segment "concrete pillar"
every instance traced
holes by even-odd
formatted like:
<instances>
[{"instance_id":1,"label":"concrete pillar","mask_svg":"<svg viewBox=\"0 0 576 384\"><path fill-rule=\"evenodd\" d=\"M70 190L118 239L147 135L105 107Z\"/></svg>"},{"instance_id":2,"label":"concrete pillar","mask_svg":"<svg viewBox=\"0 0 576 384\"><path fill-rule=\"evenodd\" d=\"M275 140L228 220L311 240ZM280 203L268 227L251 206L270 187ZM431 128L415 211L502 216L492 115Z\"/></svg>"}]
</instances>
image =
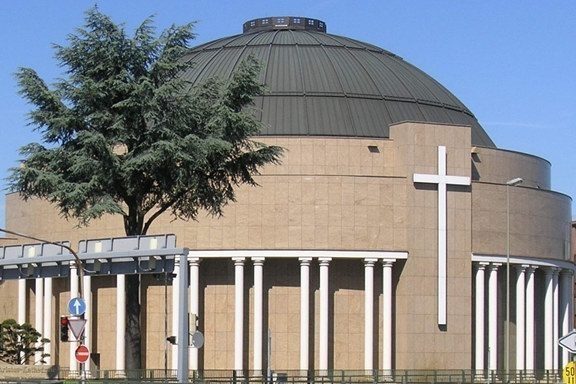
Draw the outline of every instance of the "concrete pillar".
<instances>
[{"instance_id":1,"label":"concrete pillar","mask_svg":"<svg viewBox=\"0 0 576 384\"><path fill-rule=\"evenodd\" d=\"M553 338L552 336L553 344L553 365L554 369L560 369L559 362L559 347L558 343L559 335L559 282L559 269L555 268L553 271L552 281L553 279Z\"/></svg>"},{"instance_id":2,"label":"concrete pillar","mask_svg":"<svg viewBox=\"0 0 576 384\"><path fill-rule=\"evenodd\" d=\"M374 265L378 260L374 258L364 258L365 284L365 317L364 363L364 369L368 371L373 369L373 351L374 345L373 341L374 337L374 324L373 320L374 312Z\"/></svg>"},{"instance_id":3,"label":"concrete pillar","mask_svg":"<svg viewBox=\"0 0 576 384\"><path fill-rule=\"evenodd\" d=\"M265 259L263 258L252 258L254 271L254 331L253 336L254 340L253 361L253 370L258 373L262 372L263 365L262 363L263 341L263 266Z\"/></svg>"},{"instance_id":4,"label":"concrete pillar","mask_svg":"<svg viewBox=\"0 0 576 384\"><path fill-rule=\"evenodd\" d=\"M319 339L319 370L326 372L328 369L328 363L329 345L328 341L329 327L329 265L332 258L319 258L320 268L320 317L319 332L320 332Z\"/></svg>"},{"instance_id":5,"label":"concrete pillar","mask_svg":"<svg viewBox=\"0 0 576 384\"><path fill-rule=\"evenodd\" d=\"M382 316L383 320L383 327L382 331L383 335L383 346L382 369L386 371L392 371L392 321L394 317L392 303L392 271L393 261L387 260L383 260L383 312Z\"/></svg>"},{"instance_id":6,"label":"concrete pillar","mask_svg":"<svg viewBox=\"0 0 576 384\"><path fill-rule=\"evenodd\" d=\"M312 260L311 258L299 258L300 264L300 371L307 371L309 368L309 297L310 293L309 282L309 278L310 264Z\"/></svg>"},{"instance_id":7,"label":"concrete pillar","mask_svg":"<svg viewBox=\"0 0 576 384\"><path fill-rule=\"evenodd\" d=\"M535 368L534 360L535 358L535 321L534 302L535 298L534 293L535 268L533 266L529 266L526 270L526 298L526 321L525 325L526 337L525 345L526 349L525 358L525 369L532 372Z\"/></svg>"},{"instance_id":8,"label":"concrete pillar","mask_svg":"<svg viewBox=\"0 0 576 384\"><path fill-rule=\"evenodd\" d=\"M44 334L44 309L43 305L44 301L44 282L42 278L35 278L35 322L34 327L40 334ZM36 351L34 358L35 364L39 364L42 359L42 352ZM41 342L37 342L37 347L41 346Z\"/></svg>"},{"instance_id":9,"label":"concrete pillar","mask_svg":"<svg viewBox=\"0 0 576 384\"><path fill-rule=\"evenodd\" d=\"M243 374L243 332L244 324L243 326L244 306L244 266L245 258L241 257L231 259L234 261L235 271L235 321L234 344L234 369L239 374Z\"/></svg>"},{"instance_id":10,"label":"concrete pillar","mask_svg":"<svg viewBox=\"0 0 576 384\"><path fill-rule=\"evenodd\" d=\"M117 275L116 304L116 370L122 372L125 370L125 339L126 317L126 308L125 275Z\"/></svg>"},{"instance_id":11,"label":"concrete pillar","mask_svg":"<svg viewBox=\"0 0 576 384\"><path fill-rule=\"evenodd\" d=\"M52 306L53 298L53 278L45 278L44 281L44 321L42 337L52 340L53 318ZM51 354L51 342L45 343L45 352ZM48 356L43 360L45 360L45 364L50 365L52 362L52 356Z\"/></svg>"},{"instance_id":12,"label":"concrete pillar","mask_svg":"<svg viewBox=\"0 0 576 384\"><path fill-rule=\"evenodd\" d=\"M553 354L554 344L553 338L554 330L554 323L553 325L554 318L553 314L554 306L554 285L553 276L554 272L552 268L547 268L544 270L545 274L545 292L544 315L544 369L554 369L554 358Z\"/></svg>"},{"instance_id":13,"label":"concrete pillar","mask_svg":"<svg viewBox=\"0 0 576 384\"><path fill-rule=\"evenodd\" d=\"M525 312L525 302L526 304L525 295L526 291L525 280L525 272L529 265L519 265L517 268L516 293L516 370L525 370L525 342L526 338L525 333L525 325L526 321Z\"/></svg>"},{"instance_id":14,"label":"concrete pillar","mask_svg":"<svg viewBox=\"0 0 576 384\"><path fill-rule=\"evenodd\" d=\"M497 328L498 320L498 312L497 308L498 304L497 298L498 284L498 268L502 265L499 263L494 263L489 266L488 297L488 346L489 350L488 353L489 357L488 366L489 370L497 370L498 354L498 326Z\"/></svg>"},{"instance_id":15,"label":"concrete pillar","mask_svg":"<svg viewBox=\"0 0 576 384\"><path fill-rule=\"evenodd\" d=\"M485 270L488 263L478 263L476 266L475 281L475 370L484 370L485 348L484 332L485 326Z\"/></svg>"},{"instance_id":16,"label":"concrete pillar","mask_svg":"<svg viewBox=\"0 0 576 384\"><path fill-rule=\"evenodd\" d=\"M19 324L23 324L26 320L26 279L18 279L18 309L17 320Z\"/></svg>"}]
</instances>

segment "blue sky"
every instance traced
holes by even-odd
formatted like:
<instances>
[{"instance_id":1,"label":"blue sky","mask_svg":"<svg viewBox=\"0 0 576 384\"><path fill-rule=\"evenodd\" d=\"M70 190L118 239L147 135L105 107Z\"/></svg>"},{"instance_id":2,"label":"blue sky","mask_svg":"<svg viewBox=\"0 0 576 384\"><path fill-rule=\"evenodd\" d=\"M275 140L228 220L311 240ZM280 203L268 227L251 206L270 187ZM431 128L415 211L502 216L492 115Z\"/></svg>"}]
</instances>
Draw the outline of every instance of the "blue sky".
<instances>
[{"instance_id":1,"label":"blue sky","mask_svg":"<svg viewBox=\"0 0 576 384\"><path fill-rule=\"evenodd\" d=\"M0 57L0 187L4 190L9 167L17 166L18 148L39 138L26 123L26 115L30 108L18 94L13 74L20 67L33 67L49 83L64 73L53 58L52 44L66 44L66 36L83 24L85 10L97 4L102 11L131 30L147 17L154 15L158 29L162 30L170 25L197 21L197 44L241 32L243 22L255 18L269 16L304 16L325 20L329 33L347 36L376 45L393 52L420 68L448 88L471 109L498 147L528 153L545 158L552 163L552 189L576 197L575 167L576 163L576 27L576 1L426 0L341 0L278 0L238 1L194 0L31 0L27 1L3 0L0 4L0 30L2 53ZM0 197L0 225L4 222L4 191Z\"/></svg>"}]
</instances>

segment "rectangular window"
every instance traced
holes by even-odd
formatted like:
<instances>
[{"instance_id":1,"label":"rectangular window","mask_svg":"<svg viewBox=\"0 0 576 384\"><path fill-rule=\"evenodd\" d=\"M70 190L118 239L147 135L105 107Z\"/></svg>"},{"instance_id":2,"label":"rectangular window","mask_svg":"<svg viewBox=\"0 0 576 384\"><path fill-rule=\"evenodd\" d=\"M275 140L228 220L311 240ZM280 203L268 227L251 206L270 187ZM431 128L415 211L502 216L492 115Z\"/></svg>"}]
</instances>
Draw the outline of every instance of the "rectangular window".
<instances>
[{"instance_id":1,"label":"rectangular window","mask_svg":"<svg viewBox=\"0 0 576 384\"><path fill-rule=\"evenodd\" d=\"M293 21L293 23L297 24L301 24L301 19L299 18L294 18Z\"/></svg>"},{"instance_id":2,"label":"rectangular window","mask_svg":"<svg viewBox=\"0 0 576 384\"><path fill-rule=\"evenodd\" d=\"M308 25L309 25L313 26L314 24L314 20L309 19L308 21Z\"/></svg>"},{"instance_id":3,"label":"rectangular window","mask_svg":"<svg viewBox=\"0 0 576 384\"><path fill-rule=\"evenodd\" d=\"M262 19L262 23L263 25L267 25L269 23L269 19Z\"/></svg>"}]
</instances>

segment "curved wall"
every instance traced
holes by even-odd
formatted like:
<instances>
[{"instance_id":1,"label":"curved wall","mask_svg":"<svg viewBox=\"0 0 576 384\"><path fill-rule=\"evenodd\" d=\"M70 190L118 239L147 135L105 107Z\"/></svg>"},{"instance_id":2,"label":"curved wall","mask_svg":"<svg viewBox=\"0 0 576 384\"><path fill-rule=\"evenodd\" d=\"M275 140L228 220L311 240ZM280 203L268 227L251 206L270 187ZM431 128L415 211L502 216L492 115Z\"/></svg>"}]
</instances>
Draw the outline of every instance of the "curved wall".
<instances>
[{"instance_id":1,"label":"curved wall","mask_svg":"<svg viewBox=\"0 0 576 384\"><path fill-rule=\"evenodd\" d=\"M472 331L472 254L505 255L506 235L506 187L501 183L512 177L525 177L527 187L510 187L511 251L514 256L561 259L567 256L571 202L570 197L531 186L549 184L549 163L534 156L484 148L471 159L470 127L415 123L392 125L390 139L268 137L261 140L287 148L282 164L266 167L257 179L261 187L238 189L237 202L226 207L222 218L199 217L197 222L172 221L167 215L159 218L149 233L175 233L179 244L193 249L338 250L407 251L408 259L394 263L394 367L400 369L460 369L470 367ZM331 366L335 369L363 369L363 259L335 259L330 263L331 337ZM200 289L203 294L201 327L207 340L200 359L205 369L229 369L233 361L233 339L234 265L230 259L205 259L200 265ZM299 274L297 260L267 258L264 267L267 323L274 337L273 364L284 369L298 369L299 350L293 341L299 338ZM120 217L106 217L85 228L76 228L74 222L66 222L46 203L38 200L22 201L15 193L7 196L7 228L54 240L69 240L74 246L81 239L124 236ZM436 185L413 183L412 173L438 174L438 146L445 146L447 153L447 175L473 176L475 166L479 175L470 186L449 187L447 192L448 328L442 331L436 324L438 212L438 193ZM95 319L98 325L96 350L101 353L101 368L114 369L114 324L109 321L114 309L106 304L115 302L113 278L105 277L92 284L98 311ZM143 316L148 324L163 323L165 303L163 284L149 276L143 279ZM163 329L145 325L143 332L146 347L145 364L146 368L162 368L165 347ZM311 270L312 313L319 314L318 263L312 263ZM382 272L375 271L375 320L382 318ZM55 293L61 313L65 309L69 282L62 278ZM311 367L318 361L318 320L311 323L310 336L313 341ZM253 280L251 263L246 262L246 306L253 302ZM3 302L15 299L7 291L12 284L5 284L0 290L0 309L12 313L14 307ZM250 339L253 321L252 309L246 309L246 333ZM382 341L374 342L374 361L381 359ZM66 367L68 353L66 344L58 355L63 356L57 363ZM246 351L246 368L251 369L252 345ZM28 282L29 294L33 295L33 282ZM169 303L166 309L170 316L172 309Z\"/></svg>"}]
</instances>

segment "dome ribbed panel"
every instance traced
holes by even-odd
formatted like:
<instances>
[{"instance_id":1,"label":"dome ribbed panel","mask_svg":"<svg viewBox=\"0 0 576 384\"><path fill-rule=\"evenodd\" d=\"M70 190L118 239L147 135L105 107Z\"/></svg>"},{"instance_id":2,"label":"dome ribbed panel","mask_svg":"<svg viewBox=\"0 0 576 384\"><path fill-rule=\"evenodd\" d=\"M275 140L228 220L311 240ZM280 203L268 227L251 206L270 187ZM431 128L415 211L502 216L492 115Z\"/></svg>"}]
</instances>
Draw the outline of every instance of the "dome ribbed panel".
<instances>
[{"instance_id":1,"label":"dome ribbed panel","mask_svg":"<svg viewBox=\"0 0 576 384\"><path fill-rule=\"evenodd\" d=\"M269 89L271 94L274 93L302 94L303 86L300 64L297 55L297 48L294 46L288 46L284 47L278 46L271 46L270 62L268 66L267 77L265 83Z\"/></svg>"},{"instance_id":2,"label":"dome ribbed panel","mask_svg":"<svg viewBox=\"0 0 576 384\"><path fill-rule=\"evenodd\" d=\"M345 37L307 30L270 30L232 36L207 43L193 49L185 59L193 61L196 65L182 76L196 84L214 76L227 79L244 59L253 54L263 67L259 79L265 84L266 94L256 99L254 113L263 123L262 135L303 135L373 137L388 137L390 124L407 121L462 125L472 126L472 143L476 145L494 147L495 145L468 109L451 92L425 73L395 55L376 46Z\"/></svg>"}]
</instances>

